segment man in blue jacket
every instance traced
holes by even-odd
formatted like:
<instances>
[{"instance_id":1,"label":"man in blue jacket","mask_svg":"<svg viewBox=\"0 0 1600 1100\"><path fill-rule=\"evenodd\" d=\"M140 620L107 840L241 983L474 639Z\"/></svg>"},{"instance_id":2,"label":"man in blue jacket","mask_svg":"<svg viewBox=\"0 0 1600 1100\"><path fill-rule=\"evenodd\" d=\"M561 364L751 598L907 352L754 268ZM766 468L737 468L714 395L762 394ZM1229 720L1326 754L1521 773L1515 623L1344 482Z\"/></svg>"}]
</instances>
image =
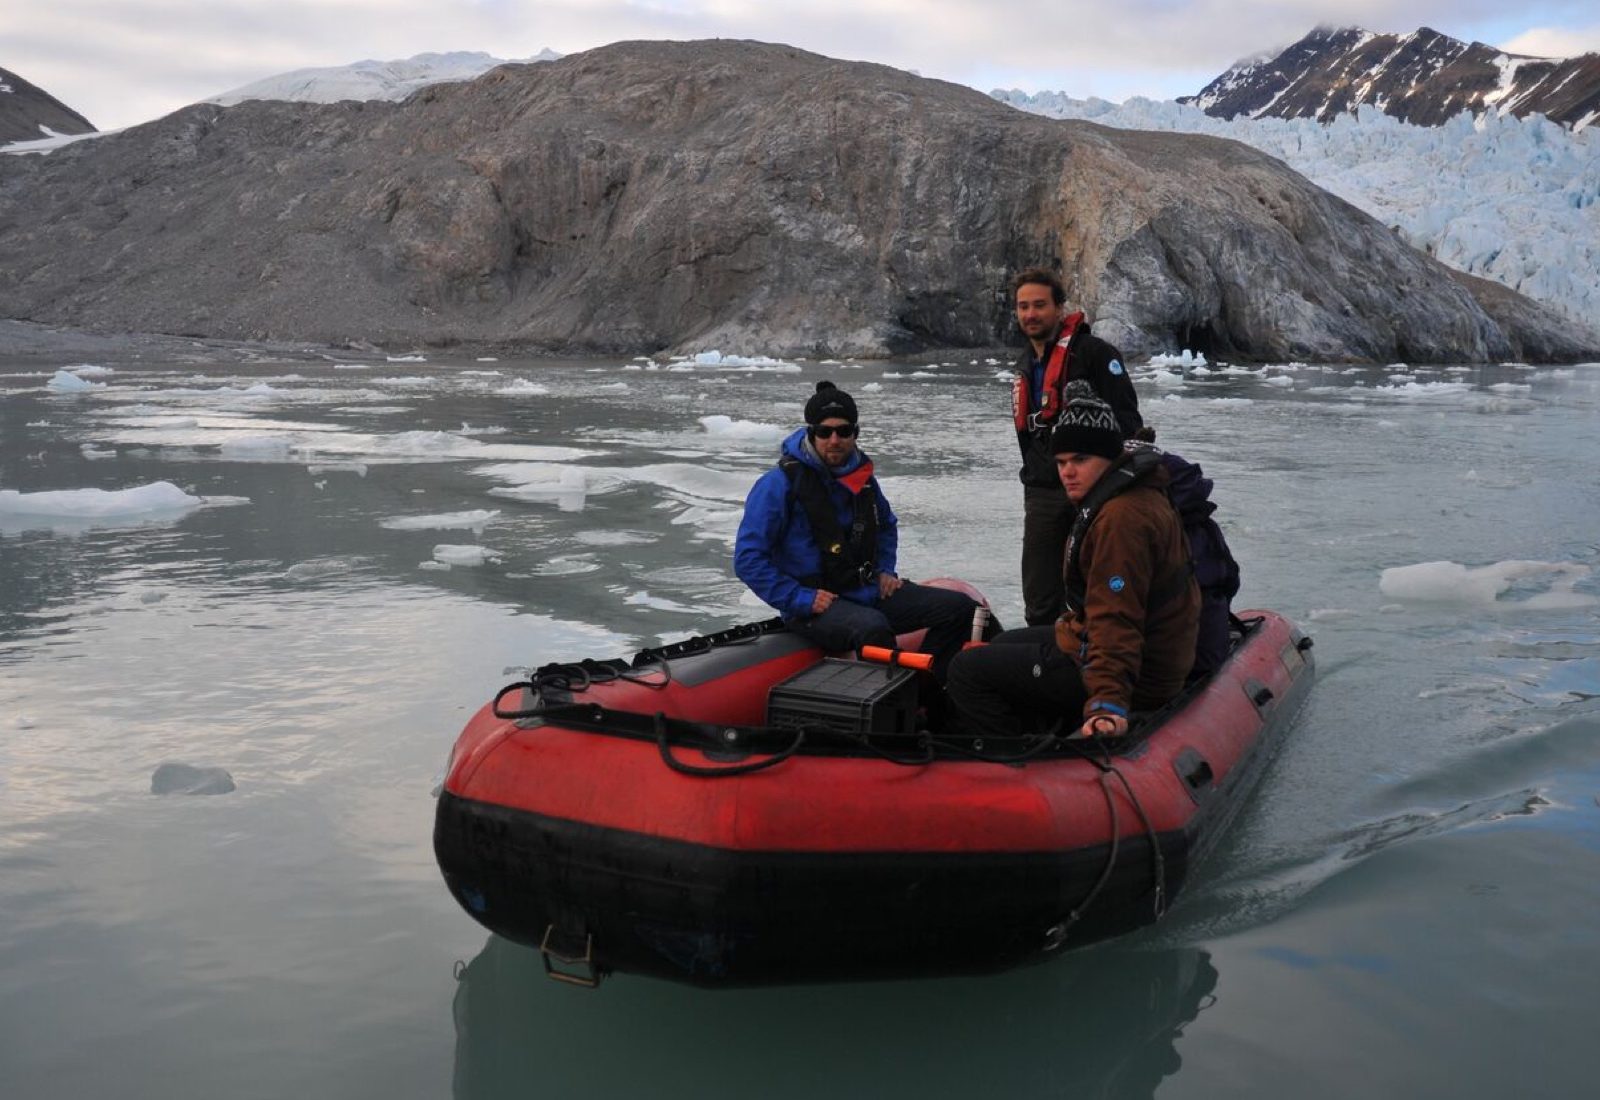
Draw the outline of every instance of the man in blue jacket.
<instances>
[{"instance_id":1,"label":"man in blue jacket","mask_svg":"<svg viewBox=\"0 0 1600 1100\"><path fill-rule=\"evenodd\" d=\"M806 425L785 439L777 467L760 477L748 494L734 554L736 574L793 629L828 651L854 650L863 645L893 646L896 634L929 628L922 649L935 656L934 675L942 682L946 666L968 636L977 603L963 593L906 582L896 575L897 521L875 478L871 459L857 447L858 413L852 397L824 380L805 406Z\"/></svg>"}]
</instances>

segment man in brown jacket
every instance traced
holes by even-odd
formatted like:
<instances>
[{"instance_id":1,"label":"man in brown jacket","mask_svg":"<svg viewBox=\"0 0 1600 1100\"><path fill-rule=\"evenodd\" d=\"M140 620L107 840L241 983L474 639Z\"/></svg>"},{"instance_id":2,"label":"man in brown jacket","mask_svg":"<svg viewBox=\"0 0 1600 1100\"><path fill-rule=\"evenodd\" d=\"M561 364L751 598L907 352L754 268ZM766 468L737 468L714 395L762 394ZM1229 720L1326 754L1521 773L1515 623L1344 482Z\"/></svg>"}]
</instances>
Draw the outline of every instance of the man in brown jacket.
<instances>
[{"instance_id":1,"label":"man in brown jacket","mask_svg":"<svg viewBox=\"0 0 1600 1100\"><path fill-rule=\"evenodd\" d=\"M1009 736L1038 731L1060 720L1084 736L1114 736L1127 732L1130 713L1159 708L1181 692L1194 658L1200 603L1181 520L1163 492L1168 476L1153 447L1125 448L1114 411L1083 382L1070 383L1063 415L1050 440L1059 477L1078 514L1067 544L1065 579L1068 607L1054 626L1031 627L999 635L991 645L962 652L949 667L949 696L965 729L988 736Z\"/></svg>"}]
</instances>

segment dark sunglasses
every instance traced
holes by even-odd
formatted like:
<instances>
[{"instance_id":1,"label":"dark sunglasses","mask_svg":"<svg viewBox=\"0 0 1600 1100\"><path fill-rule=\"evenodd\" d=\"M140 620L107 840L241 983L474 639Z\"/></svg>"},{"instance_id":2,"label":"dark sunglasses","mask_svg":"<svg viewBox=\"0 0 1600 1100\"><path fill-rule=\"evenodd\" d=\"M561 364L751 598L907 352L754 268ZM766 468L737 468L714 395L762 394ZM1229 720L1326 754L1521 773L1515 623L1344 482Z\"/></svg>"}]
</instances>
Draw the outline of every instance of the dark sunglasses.
<instances>
[{"instance_id":1,"label":"dark sunglasses","mask_svg":"<svg viewBox=\"0 0 1600 1100\"><path fill-rule=\"evenodd\" d=\"M853 424L847 424L838 426L819 425L809 428L812 435L817 438L828 439L836 435L847 439L855 436L858 431L858 426Z\"/></svg>"}]
</instances>

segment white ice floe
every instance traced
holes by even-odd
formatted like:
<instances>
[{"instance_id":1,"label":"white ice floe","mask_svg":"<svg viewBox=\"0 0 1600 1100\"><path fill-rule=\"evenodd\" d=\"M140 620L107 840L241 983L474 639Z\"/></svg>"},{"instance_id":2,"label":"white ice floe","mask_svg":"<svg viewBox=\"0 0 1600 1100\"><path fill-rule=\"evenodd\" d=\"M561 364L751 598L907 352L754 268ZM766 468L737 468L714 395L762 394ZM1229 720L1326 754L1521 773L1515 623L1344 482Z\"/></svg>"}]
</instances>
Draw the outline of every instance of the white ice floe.
<instances>
[{"instance_id":1,"label":"white ice floe","mask_svg":"<svg viewBox=\"0 0 1600 1100\"><path fill-rule=\"evenodd\" d=\"M878 382L865 383L861 388L863 392L880 392L883 388L882 384Z\"/></svg>"},{"instance_id":2,"label":"white ice floe","mask_svg":"<svg viewBox=\"0 0 1600 1100\"><path fill-rule=\"evenodd\" d=\"M478 545L463 545L441 544L434 547L432 553L434 561L451 566L474 567L499 562L502 557L488 548Z\"/></svg>"},{"instance_id":3,"label":"white ice floe","mask_svg":"<svg viewBox=\"0 0 1600 1100\"><path fill-rule=\"evenodd\" d=\"M499 510L477 510L416 516L389 517L379 522L384 529L398 530L467 529L481 531L501 514Z\"/></svg>"},{"instance_id":4,"label":"white ice floe","mask_svg":"<svg viewBox=\"0 0 1600 1100\"><path fill-rule=\"evenodd\" d=\"M784 373L800 372L801 368L798 364L765 356L725 355L716 349L698 353L686 360L674 360L674 365L687 365L695 368L730 369Z\"/></svg>"},{"instance_id":5,"label":"white ice floe","mask_svg":"<svg viewBox=\"0 0 1600 1100\"><path fill-rule=\"evenodd\" d=\"M108 388L105 383L91 381L70 370L61 369L56 371L46 383L45 388L56 393L79 393Z\"/></svg>"},{"instance_id":6,"label":"white ice floe","mask_svg":"<svg viewBox=\"0 0 1600 1100\"><path fill-rule=\"evenodd\" d=\"M65 369L81 378L103 378L115 373L115 369L104 365L86 363L67 367Z\"/></svg>"},{"instance_id":7,"label":"white ice floe","mask_svg":"<svg viewBox=\"0 0 1600 1100\"><path fill-rule=\"evenodd\" d=\"M191 495L170 482L160 481L122 490L107 490L95 488L33 492L0 490L0 528L17 529L60 521L69 526L111 524L154 518L177 517L199 508L248 502L246 497L202 497Z\"/></svg>"},{"instance_id":8,"label":"white ice floe","mask_svg":"<svg viewBox=\"0 0 1600 1100\"><path fill-rule=\"evenodd\" d=\"M574 533L574 540L586 545L597 546L614 546L647 545L658 541L658 535L640 531L618 530L588 530Z\"/></svg>"},{"instance_id":9,"label":"white ice floe","mask_svg":"<svg viewBox=\"0 0 1600 1100\"><path fill-rule=\"evenodd\" d=\"M584 470L578 467L539 463L515 463L480 469L474 472L517 482L511 486L498 486L489 490L490 495L530 503L556 503L561 511L576 512L583 510L588 492L587 478Z\"/></svg>"},{"instance_id":10,"label":"white ice floe","mask_svg":"<svg viewBox=\"0 0 1600 1100\"><path fill-rule=\"evenodd\" d=\"M1208 362L1204 354L1185 349L1175 354L1159 354L1151 356L1148 361L1149 366L1157 368L1177 368L1185 371L1208 367Z\"/></svg>"},{"instance_id":11,"label":"white ice floe","mask_svg":"<svg viewBox=\"0 0 1600 1100\"><path fill-rule=\"evenodd\" d=\"M699 421L708 435L715 437L774 443L781 442L789 433L789 429L779 425L745 420L736 420L726 415L719 414L700 417Z\"/></svg>"},{"instance_id":12,"label":"white ice floe","mask_svg":"<svg viewBox=\"0 0 1600 1100\"><path fill-rule=\"evenodd\" d=\"M117 450L98 448L93 443L85 443L80 445L80 452L87 458L91 460L102 460L117 457Z\"/></svg>"},{"instance_id":13,"label":"white ice floe","mask_svg":"<svg viewBox=\"0 0 1600 1100\"><path fill-rule=\"evenodd\" d=\"M1322 608L1311 610L1307 616L1307 622L1318 622L1333 621L1358 617L1360 613L1356 609L1342 608Z\"/></svg>"},{"instance_id":14,"label":"white ice floe","mask_svg":"<svg viewBox=\"0 0 1600 1100\"><path fill-rule=\"evenodd\" d=\"M425 386L433 384L434 379L421 376L390 376L374 378L370 381L374 384L383 384L397 386Z\"/></svg>"},{"instance_id":15,"label":"white ice floe","mask_svg":"<svg viewBox=\"0 0 1600 1100\"><path fill-rule=\"evenodd\" d=\"M1420 602L1463 604L1483 606L1496 604L1500 597L1520 581L1549 581L1545 591L1506 601L1515 606L1532 609L1564 609L1589 607L1600 603L1600 598L1575 591L1575 586L1592 574L1589 566L1577 563L1552 563L1513 559L1476 568L1449 561L1428 562L1382 570L1379 585L1381 593L1392 598Z\"/></svg>"},{"instance_id":16,"label":"white ice floe","mask_svg":"<svg viewBox=\"0 0 1600 1100\"><path fill-rule=\"evenodd\" d=\"M508 384L496 390L498 394L505 396L519 397L548 395L550 391L546 386L521 378L517 378Z\"/></svg>"},{"instance_id":17,"label":"white ice floe","mask_svg":"<svg viewBox=\"0 0 1600 1100\"><path fill-rule=\"evenodd\" d=\"M386 361L393 363L418 363L427 362L426 356L419 354L405 354L403 355L392 355L386 356Z\"/></svg>"}]
</instances>

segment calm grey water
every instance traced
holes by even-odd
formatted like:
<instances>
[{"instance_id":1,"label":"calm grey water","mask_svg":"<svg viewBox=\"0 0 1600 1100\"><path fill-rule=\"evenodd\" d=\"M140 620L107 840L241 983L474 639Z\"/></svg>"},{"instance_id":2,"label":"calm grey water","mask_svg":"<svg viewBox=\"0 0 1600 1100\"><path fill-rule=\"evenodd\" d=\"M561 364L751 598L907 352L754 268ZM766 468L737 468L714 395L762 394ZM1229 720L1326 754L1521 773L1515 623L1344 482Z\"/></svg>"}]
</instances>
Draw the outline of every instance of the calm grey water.
<instances>
[{"instance_id":1,"label":"calm grey water","mask_svg":"<svg viewBox=\"0 0 1600 1100\"><path fill-rule=\"evenodd\" d=\"M1020 497L997 365L960 356L936 366L801 363L797 370L645 369L642 363L211 363L101 362L100 388L61 395L45 388L57 364L0 361L0 491L118 490L169 481L210 506L127 517L26 516L0 496L0 1095L8 1097L1011 1096L1189 1097L1593 1095L1595 990L1600 971L1600 582L1600 365L1562 371L1291 368L1189 377L1142 369L1140 396L1164 443L1205 465L1246 578L1239 605L1280 608L1315 636L1321 676L1311 702L1239 824L1167 920L1152 930L1033 969L985 979L712 993L620 976L592 995L546 982L536 954L488 936L449 899L432 862L430 786L463 719L518 668L562 657L604 656L763 615L730 575L730 546L741 499L817 378L834 377L862 403L865 436L903 523L903 572L966 576L1016 621ZM150 773L167 760L228 769L238 789L216 796L152 795ZM476 528L405 527L462 512L496 512ZM1385 568L1431 565L1379 588Z\"/></svg>"}]
</instances>

